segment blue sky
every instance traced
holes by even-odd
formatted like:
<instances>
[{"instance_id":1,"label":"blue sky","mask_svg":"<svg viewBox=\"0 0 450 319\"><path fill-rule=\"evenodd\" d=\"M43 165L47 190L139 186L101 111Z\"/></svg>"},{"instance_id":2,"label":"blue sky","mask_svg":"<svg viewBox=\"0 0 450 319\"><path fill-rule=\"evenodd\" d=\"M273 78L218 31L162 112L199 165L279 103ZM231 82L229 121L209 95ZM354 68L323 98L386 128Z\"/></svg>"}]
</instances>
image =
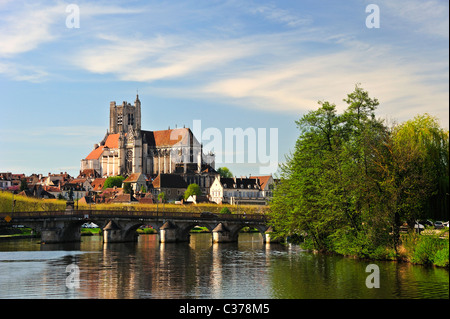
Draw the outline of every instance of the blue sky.
<instances>
[{"instance_id":1,"label":"blue sky","mask_svg":"<svg viewBox=\"0 0 450 319\"><path fill-rule=\"evenodd\" d=\"M317 108L317 100L325 100L336 104L339 110L346 108L342 100L358 83L381 102L376 114L391 123L404 121L426 112L437 117L443 127L448 129L449 105L449 33L448 1L355 1L89 1L0 1L0 170L27 174L65 171L77 176L80 162L103 137L109 125L109 101L133 102L138 89L142 107L142 129L157 130L183 126L192 127L193 120L202 120L202 128L214 127L224 132L225 128L278 128L278 161L293 148L299 133L294 122L308 111ZM237 175L258 174L259 163L223 163ZM372 2L380 8L380 28L366 28L366 6ZM73 2L80 10L80 28L68 28L66 7Z\"/></svg>"}]
</instances>

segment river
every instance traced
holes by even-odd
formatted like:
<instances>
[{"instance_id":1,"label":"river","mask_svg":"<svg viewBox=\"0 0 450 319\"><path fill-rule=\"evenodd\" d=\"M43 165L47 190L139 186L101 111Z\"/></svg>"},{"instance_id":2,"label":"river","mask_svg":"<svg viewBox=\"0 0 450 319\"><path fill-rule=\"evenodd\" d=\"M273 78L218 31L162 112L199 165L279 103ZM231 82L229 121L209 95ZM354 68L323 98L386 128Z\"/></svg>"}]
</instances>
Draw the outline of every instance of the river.
<instances>
[{"instance_id":1,"label":"river","mask_svg":"<svg viewBox=\"0 0 450 319\"><path fill-rule=\"evenodd\" d=\"M245 298L272 299L359 298L382 299L411 298L449 298L449 272L444 269L392 262L364 261L303 251L297 246L263 243L259 233L240 234L238 243L212 244L210 233L191 234L190 243L160 244L157 235L141 235L137 243L117 243L104 245L100 236L82 237L82 243L41 245L36 238L4 241L0 242L0 298L65 298L103 298L107 299L166 298L232 299ZM366 266L372 263L379 267L379 288L367 288L366 279L371 273L366 272Z\"/></svg>"}]
</instances>

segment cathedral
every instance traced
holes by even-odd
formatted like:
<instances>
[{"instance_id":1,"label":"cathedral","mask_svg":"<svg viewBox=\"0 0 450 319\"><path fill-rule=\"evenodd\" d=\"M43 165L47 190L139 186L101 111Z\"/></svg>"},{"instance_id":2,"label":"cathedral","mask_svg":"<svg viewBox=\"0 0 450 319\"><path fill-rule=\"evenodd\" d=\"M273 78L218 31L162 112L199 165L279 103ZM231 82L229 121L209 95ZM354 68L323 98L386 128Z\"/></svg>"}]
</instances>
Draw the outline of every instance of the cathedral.
<instances>
[{"instance_id":1,"label":"cathedral","mask_svg":"<svg viewBox=\"0 0 450 319\"><path fill-rule=\"evenodd\" d=\"M109 129L101 142L96 144L87 157L81 160L81 173L94 172L96 176L105 177L117 175L127 176L133 173L141 173L153 178L161 174L199 174L203 172L214 171L215 159L213 154L203 154L202 144L197 140L189 128L179 128L156 131L141 130L141 104L138 94L133 106L125 101L120 105L110 101L110 121Z\"/></svg>"}]
</instances>

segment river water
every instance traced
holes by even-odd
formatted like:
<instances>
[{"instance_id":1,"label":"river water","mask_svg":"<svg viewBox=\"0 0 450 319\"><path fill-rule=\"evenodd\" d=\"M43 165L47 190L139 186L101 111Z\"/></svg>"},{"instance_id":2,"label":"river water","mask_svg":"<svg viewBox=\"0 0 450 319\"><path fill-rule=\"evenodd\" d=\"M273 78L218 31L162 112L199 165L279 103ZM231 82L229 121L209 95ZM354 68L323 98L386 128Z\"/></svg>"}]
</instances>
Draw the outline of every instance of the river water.
<instances>
[{"instance_id":1,"label":"river water","mask_svg":"<svg viewBox=\"0 0 450 319\"><path fill-rule=\"evenodd\" d=\"M117 243L104 245L100 236L82 237L82 243L42 245L38 244L38 239L24 239L0 242L0 298L103 298L107 299L150 298L219 298L223 299L254 298L298 299L331 298L381 298L385 299L406 298L449 298L449 272L443 269L391 262L373 262L320 254L303 251L296 246L263 243L260 234L240 234L238 243L216 244L211 243L211 234L191 234L190 243L160 244L157 235L141 235L137 243ZM370 262L378 265L380 287L368 289L366 279L371 273L365 271Z\"/></svg>"}]
</instances>

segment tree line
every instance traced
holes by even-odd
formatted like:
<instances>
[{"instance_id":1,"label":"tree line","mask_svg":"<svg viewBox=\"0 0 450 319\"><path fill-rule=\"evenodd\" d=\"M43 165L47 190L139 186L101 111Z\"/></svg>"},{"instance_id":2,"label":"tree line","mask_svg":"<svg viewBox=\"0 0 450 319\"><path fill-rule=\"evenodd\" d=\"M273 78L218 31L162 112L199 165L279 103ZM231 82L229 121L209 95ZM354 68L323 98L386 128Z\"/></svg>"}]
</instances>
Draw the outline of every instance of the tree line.
<instances>
[{"instance_id":1,"label":"tree line","mask_svg":"<svg viewBox=\"0 0 450 319\"><path fill-rule=\"evenodd\" d=\"M448 175L449 143L448 131L441 128L437 119L428 114L418 115L413 119L400 124L387 125L383 120L376 118L375 111L380 102L357 84L355 90L344 99L347 107L340 115L336 109L336 105L326 101L320 102L318 109L307 113L296 122L300 132L293 151L288 155L284 164L280 165L280 178L275 188L270 213L271 223L277 231L279 236L303 236L312 248L319 250L366 256L390 246L396 253L400 242L400 226L406 222L412 228L415 221L422 218L448 220L448 203L449 181Z\"/></svg>"}]
</instances>

